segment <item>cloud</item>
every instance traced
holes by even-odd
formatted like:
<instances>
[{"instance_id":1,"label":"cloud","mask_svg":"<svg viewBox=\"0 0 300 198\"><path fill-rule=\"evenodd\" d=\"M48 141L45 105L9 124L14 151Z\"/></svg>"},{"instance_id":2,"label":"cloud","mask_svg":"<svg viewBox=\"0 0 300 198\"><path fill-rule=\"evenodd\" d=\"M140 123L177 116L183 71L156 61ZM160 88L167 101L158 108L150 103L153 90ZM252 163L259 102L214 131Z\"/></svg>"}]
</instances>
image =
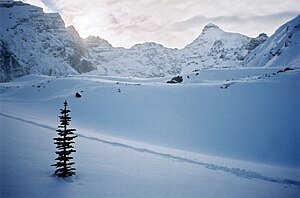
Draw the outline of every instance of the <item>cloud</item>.
<instances>
[{"instance_id":1,"label":"cloud","mask_svg":"<svg viewBox=\"0 0 300 198\"><path fill-rule=\"evenodd\" d=\"M207 22L219 24L228 24L238 26L249 26L249 24L267 24L285 21L290 19L298 15L300 13L296 12L283 12L281 13L272 14L266 15L242 16L237 15L223 16L211 17L207 17L203 15L197 15L185 20L176 22L172 26L174 31L183 31L190 28L194 28L200 24L208 23Z\"/></svg>"},{"instance_id":2,"label":"cloud","mask_svg":"<svg viewBox=\"0 0 300 198\"><path fill-rule=\"evenodd\" d=\"M170 47L183 47L194 40L201 32L203 26L210 22L216 23L223 29L227 31L238 32L251 36L255 36L261 32L265 32L270 34L283 23L297 15L300 9L300 4L295 0L251 0L230 0L226 1L222 0L138 0L91 0L87 1L79 0L27 0L27 2L33 2L38 3L50 10L59 12L67 25L73 24L83 38L89 35L97 35L107 40L115 46L122 46L129 47L135 44L150 41L155 41Z\"/></svg>"}]
</instances>

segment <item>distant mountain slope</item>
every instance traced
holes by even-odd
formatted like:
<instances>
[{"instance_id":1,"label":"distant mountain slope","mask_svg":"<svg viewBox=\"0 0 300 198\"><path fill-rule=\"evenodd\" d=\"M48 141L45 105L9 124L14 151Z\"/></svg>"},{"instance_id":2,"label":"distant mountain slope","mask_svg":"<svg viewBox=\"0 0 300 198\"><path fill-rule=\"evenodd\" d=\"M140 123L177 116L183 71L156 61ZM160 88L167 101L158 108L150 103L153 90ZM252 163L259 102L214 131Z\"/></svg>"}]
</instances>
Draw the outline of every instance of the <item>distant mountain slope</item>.
<instances>
[{"instance_id":1,"label":"distant mountain slope","mask_svg":"<svg viewBox=\"0 0 300 198\"><path fill-rule=\"evenodd\" d=\"M180 64L178 64L177 52L178 50L167 48L159 44L153 43L154 42L148 43L138 44L129 49L121 48L114 48L104 43L103 45L103 40L99 39L97 44L93 43L93 46L90 45L89 41L84 40L87 44L90 53L93 59L93 63L99 68L90 73L104 75L131 76L140 77L159 77L167 75L172 75L180 73Z\"/></svg>"},{"instance_id":2,"label":"distant mountain slope","mask_svg":"<svg viewBox=\"0 0 300 198\"><path fill-rule=\"evenodd\" d=\"M216 25L210 23L204 27L203 31L197 39L180 51L181 55L181 62L182 68L186 68L189 73L191 69L214 68L225 68L238 67L243 66L243 62L245 58L248 54L250 52L262 43L267 39L267 34L262 34L255 38L250 38L244 35L236 33L229 33L222 30Z\"/></svg>"},{"instance_id":3,"label":"distant mountain slope","mask_svg":"<svg viewBox=\"0 0 300 198\"><path fill-rule=\"evenodd\" d=\"M94 60L94 65L98 65L98 70L93 71L90 73L97 74L145 77L154 77L179 74L183 72L188 73L196 69L211 68L230 68L243 66L245 57L254 49L266 40L267 36L265 34L261 34L258 38L250 38L241 34L224 32L217 26L213 24L209 24L204 27L203 31L197 39L182 49L171 49L155 43L150 42L136 45L129 49L121 48L114 48L105 41L99 38L92 39L92 45L90 45L90 39L85 39L90 53Z\"/></svg>"},{"instance_id":4,"label":"distant mountain slope","mask_svg":"<svg viewBox=\"0 0 300 198\"><path fill-rule=\"evenodd\" d=\"M90 72L91 74L142 77L158 77L190 72L196 70L215 68L226 68L266 66L296 66L299 62L299 17L284 25L277 30L269 39L266 34L261 34L256 38L252 38L236 33L229 33L222 30L215 24L207 24L200 35L193 42L182 49L171 49L152 42L138 44L129 49L123 48L115 48L107 41L98 37L91 36L85 39L81 38L73 26L66 27L59 14L53 13L44 13L41 8L20 2L10 1L0 1L1 20L0 39L0 82L8 81L15 78L29 74L60 75L77 74Z\"/></svg>"}]
</instances>

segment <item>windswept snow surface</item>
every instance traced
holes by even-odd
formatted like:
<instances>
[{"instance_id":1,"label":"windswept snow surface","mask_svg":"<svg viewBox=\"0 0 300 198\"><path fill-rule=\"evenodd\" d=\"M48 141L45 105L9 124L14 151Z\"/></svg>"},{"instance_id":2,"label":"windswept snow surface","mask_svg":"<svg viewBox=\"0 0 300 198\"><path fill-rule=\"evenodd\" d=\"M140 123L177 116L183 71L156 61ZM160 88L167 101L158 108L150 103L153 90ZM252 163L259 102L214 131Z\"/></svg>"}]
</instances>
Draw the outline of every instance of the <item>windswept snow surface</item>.
<instances>
[{"instance_id":1,"label":"windswept snow surface","mask_svg":"<svg viewBox=\"0 0 300 198\"><path fill-rule=\"evenodd\" d=\"M299 113L300 108L299 91L300 70L287 71L276 73L283 68L250 68L252 69L206 70L183 75L183 84L165 84L171 77L148 79L89 76L52 77L29 75L8 83L0 83L0 119L1 161L0 176L1 186L0 197L7 197L297 197L300 192L300 160ZM71 126L77 129L78 136L75 145L77 151L74 155L77 171L77 176L64 180L51 176L54 171L50 166L55 160L55 146L52 140L56 135L55 129L59 122L58 115L65 98L69 101L72 119ZM82 94L81 98L75 98L76 91Z\"/></svg>"}]
</instances>

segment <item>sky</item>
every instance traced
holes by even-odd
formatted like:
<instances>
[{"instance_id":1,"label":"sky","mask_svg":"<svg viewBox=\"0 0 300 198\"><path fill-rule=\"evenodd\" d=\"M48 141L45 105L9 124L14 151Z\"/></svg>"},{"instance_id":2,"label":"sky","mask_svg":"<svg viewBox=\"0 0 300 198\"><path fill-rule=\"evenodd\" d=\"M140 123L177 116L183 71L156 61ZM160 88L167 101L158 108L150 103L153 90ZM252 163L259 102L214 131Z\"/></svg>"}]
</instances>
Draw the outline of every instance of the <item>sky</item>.
<instances>
[{"instance_id":1,"label":"sky","mask_svg":"<svg viewBox=\"0 0 300 198\"><path fill-rule=\"evenodd\" d=\"M57 12L61 15L67 26L72 24L79 33L81 37L85 38L90 35L97 36L107 40L115 47L124 47L128 48L138 43L151 42L159 43L171 48L182 48L197 38L206 24L213 23L217 25L224 31L240 33L252 37L256 37L262 32L266 33L270 36L279 26L300 14L300 0L22 0L25 2L42 7L45 12Z\"/></svg>"}]
</instances>

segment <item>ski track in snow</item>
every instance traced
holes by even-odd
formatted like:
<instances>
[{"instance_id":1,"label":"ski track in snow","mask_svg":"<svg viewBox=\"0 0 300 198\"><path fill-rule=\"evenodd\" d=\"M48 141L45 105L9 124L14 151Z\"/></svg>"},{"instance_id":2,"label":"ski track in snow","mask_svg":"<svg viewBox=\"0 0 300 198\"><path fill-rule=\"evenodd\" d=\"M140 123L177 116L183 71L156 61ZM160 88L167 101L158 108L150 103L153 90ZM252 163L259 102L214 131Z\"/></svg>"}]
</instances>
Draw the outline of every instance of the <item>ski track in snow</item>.
<instances>
[{"instance_id":1,"label":"ski track in snow","mask_svg":"<svg viewBox=\"0 0 300 198\"><path fill-rule=\"evenodd\" d=\"M287 185L294 185L300 188L300 181L288 179L279 178L275 178L268 176L263 175L263 174L252 171L239 168L232 168L216 164L207 163L179 156L171 155L172 154L162 153L144 148L140 148L121 143L117 142L109 141L102 139L94 137L87 136L77 133L78 137L111 145L112 146L120 147L132 150L138 152L151 154L165 158L172 159L181 162L188 163L199 166L204 167L211 170L222 171L231 174L236 175L234 176L250 179L256 179L274 183L282 184ZM34 121L25 119L14 115L2 113L0 111L0 116L1 116L16 120L30 124L50 130L56 130L56 128L43 124L38 123ZM36 121L38 119L30 117Z\"/></svg>"}]
</instances>

